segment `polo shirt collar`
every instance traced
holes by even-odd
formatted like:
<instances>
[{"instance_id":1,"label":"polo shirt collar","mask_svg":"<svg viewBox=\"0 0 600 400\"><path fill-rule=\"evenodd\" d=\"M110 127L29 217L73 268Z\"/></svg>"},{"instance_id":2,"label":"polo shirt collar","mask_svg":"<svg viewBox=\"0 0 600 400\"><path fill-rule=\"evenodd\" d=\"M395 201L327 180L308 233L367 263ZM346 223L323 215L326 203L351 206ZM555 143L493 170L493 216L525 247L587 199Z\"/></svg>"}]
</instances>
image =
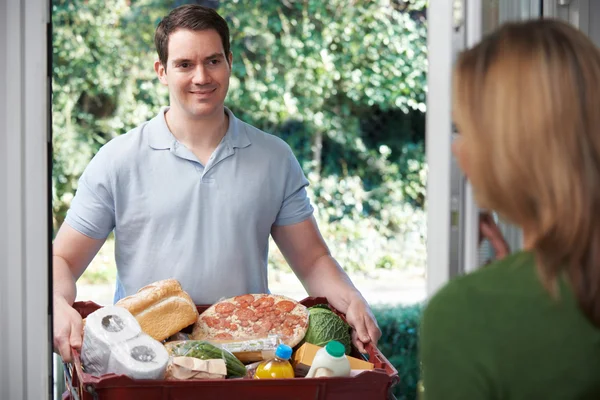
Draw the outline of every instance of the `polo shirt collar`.
<instances>
[{"instance_id":1,"label":"polo shirt collar","mask_svg":"<svg viewBox=\"0 0 600 400\"><path fill-rule=\"evenodd\" d=\"M165 114L169 107L162 107L157 115L152 119L148 123L149 132L148 143L150 147L157 150L161 150L174 148L177 140L168 128L166 121ZM225 111L229 117L229 126L227 131L223 140L228 142L232 148L243 148L249 146L251 142L246 132L244 124L225 106Z\"/></svg>"}]
</instances>

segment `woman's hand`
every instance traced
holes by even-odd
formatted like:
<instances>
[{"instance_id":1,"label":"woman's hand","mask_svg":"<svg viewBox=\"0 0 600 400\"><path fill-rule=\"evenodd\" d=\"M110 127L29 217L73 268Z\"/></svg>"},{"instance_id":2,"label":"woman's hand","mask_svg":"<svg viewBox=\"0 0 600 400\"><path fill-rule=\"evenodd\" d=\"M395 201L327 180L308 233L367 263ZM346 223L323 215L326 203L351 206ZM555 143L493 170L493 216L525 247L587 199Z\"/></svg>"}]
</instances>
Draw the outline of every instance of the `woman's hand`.
<instances>
[{"instance_id":1,"label":"woman's hand","mask_svg":"<svg viewBox=\"0 0 600 400\"><path fill-rule=\"evenodd\" d=\"M495 259L498 260L502 259L510 253L510 248L503 235L490 213L486 212L481 212L479 218L479 244L485 239L489 241L495 253Z\"/></svg>"}]
</instances>

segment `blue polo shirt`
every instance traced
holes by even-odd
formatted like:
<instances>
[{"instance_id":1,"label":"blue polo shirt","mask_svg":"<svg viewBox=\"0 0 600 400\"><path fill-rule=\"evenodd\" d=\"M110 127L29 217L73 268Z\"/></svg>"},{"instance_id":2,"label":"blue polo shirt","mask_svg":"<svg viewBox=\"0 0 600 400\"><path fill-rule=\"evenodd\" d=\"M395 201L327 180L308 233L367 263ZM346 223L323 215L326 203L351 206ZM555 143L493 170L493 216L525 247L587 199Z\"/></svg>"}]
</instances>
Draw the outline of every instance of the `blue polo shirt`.
<instances>
[{"instance_id":1,"label":"blue polo shirt","mask_svg":"<svg viewBox=\"0 0 600 400\"><path fill-rule=\"evenodd\" d=\"M306 192L308 182L289 146L277 137L263 132L237 119L230 110L226 109L229 119L228 131L206 165L202 165L194 154L176 139L168 129L164 114L168 108L163 108L156 117L125 134L115 138L102 147L86 168L80 179L77 191L66 217L67 224L88 237L104 240L113 229L115 234L115 255L118 273L115 301L132 294L142 287L157 280L176 278L197 304L211 304L222 298L248 293L268 293L267 270L268 245L271 226L296 224L312 217L313 210Z\"/></svg>"}]
</instances>

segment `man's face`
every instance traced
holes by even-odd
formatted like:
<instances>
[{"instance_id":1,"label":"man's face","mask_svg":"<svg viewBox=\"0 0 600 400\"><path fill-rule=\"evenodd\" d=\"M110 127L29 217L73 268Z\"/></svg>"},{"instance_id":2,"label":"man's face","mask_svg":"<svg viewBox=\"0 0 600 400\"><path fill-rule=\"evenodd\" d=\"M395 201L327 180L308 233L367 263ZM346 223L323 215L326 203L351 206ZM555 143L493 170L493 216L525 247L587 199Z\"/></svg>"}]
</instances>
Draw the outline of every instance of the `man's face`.
<instances>
[{"instance_id":1,"label":"man's face","mask_svg":"<svg viewBox=\"0 0 600 400\"><path fill-rule=\"evenodd\" d=\"M180 29L169 35L167 68L158 61L154 65L160 81L168 87L170 95L170 107L193 119L202 119L218 115L223 112L224 100L227 94L231 69L232 54L225 55L219 34L214 30L193 31L184 29Z\"/></svg>"}]
</instances>

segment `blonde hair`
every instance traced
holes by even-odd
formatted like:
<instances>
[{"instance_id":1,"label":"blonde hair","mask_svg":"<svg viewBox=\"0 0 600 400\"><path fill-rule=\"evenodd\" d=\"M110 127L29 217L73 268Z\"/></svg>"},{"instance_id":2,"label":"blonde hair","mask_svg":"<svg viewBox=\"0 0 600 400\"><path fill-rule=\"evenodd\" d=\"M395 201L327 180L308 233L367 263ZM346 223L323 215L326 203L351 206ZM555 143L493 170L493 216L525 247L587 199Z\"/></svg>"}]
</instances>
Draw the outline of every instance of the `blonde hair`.
<instances>
[{"instance_id":1,"label":"blonde hair","mask_svg":"<svg viewBox=\"0 0 600 400\"><path fill-rule=\"evenodd\" d=\"M506 219L526 228L536 255L539 275L545 287L555 294L556 279L565 272L581 309L594 325L600 327L600 52L586 36L568 24L552 20L537 20L505 24L475 47L466 51L459 57L455 71L454 88L455 121L464 138L464 146L469 164L470 177L478 203L483 207L495 210Z\"/></svg>"}]
</instances>

